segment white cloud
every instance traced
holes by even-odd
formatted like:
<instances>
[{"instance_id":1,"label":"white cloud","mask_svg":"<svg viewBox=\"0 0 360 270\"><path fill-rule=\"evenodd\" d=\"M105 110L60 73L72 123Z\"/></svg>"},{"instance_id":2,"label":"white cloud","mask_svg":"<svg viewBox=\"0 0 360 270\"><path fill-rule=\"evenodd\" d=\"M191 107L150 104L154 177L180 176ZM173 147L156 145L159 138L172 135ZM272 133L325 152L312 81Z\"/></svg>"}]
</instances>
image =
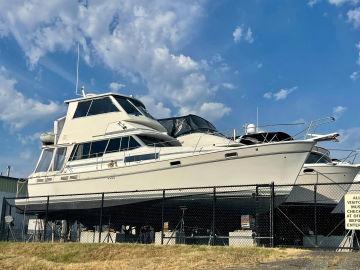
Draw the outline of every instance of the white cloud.
<instances>
[{"instance_id":1,"label":"white cloud","mask_svg":"<svg viewBox=\"0 0 360 270\"><path fill-rule=\"evenodd\" d=\"M63 107L59 104L50 100L48 103L43 103L37 100L25 97L21 92L17 91L15 87L17 82L13 79L9 77L4 67L0 67L0 121L10 126L11 129L14 130L20 129L32 122L37 121L41 119L47 119L53 115L56 115L63 111Z\"/></svg>"},{"instance_id":2,"label":"white cloud","mask_svg":"<svg viewBox=\"0 0 360 270\"><path fill-rule=\"evenodd\" d=\"M348 11L347 13L348 21L353 24L354 27L358 28L360 25L360 9L359 7Z\"/></svg>"},{"instance_id":3,"label":"white cloud","mask_svg":"<svg viewBox=\"0 0 360 270\"><path fill-rule=\"evenodd\" d=\"M207 102L209 103L204 103L198 108L193 109L184 107L181 111L180 113L181 115L194 114L199 115L205 118L210 121L215 121L230 113L231 109L223 104L221 103L211 102Z\"/></svg>"},{"instance_id":4,"label":"white cloud","mask_svg":"<svg viewBox=\"0 0 360 270\"><path fill-rule=\"evenodd\" d=\"M237 87L231 83L223 83L221 84L223 88L230 90L233 90Z\"/></svg>"},{"instance_id":5,"label":"white cloud","mask_svg":"<svg viewBox=\"0 0 360 270\"><path fill-rule=\"evenodd\" d=\"M257 66L258 69L261 69L263 67L263 63L258 63Z\"/></svg>"},{"instance_id":6,"label":"white cloud","mask_svg":"<svg viewBox=\"0 0 360 270\"><path fill-rule=\"evenodd\" d=\"M160 119L161 118L166 118L171 116L171 110L165 106L162 102L157 102L150 96L141 96L143 97L139 97L139 98L145 105L150 114L151 114L156 118Z\"/></svg>"},{"instance_id":7,"label":"white cloud","mask_svg":"<svg viewBox=\"0 0 360 270\"><path fill-rule=\"evenodd\" d=\"M109 89L112 91L117 92L121 89L127 86L121 83L115 82L111 82L109 85Z\"/></svg>"},{"instance_id":8,"label":"white cloud","mask_svg":"<svg viewBox=\"0 0 360 270\"><path fill-rule=\"evenodd\" d=\"M296 85L295 87L289 88L285 88L278 90L280 91L274 92L267 92L262 96L265 98L270 99L274 99L276 101L283 100L287 98L289 94L290 94L295 91L298 87Z\"/></svg>"},{"instance_id":9,"label":"white cloud","mask_svg":"<svg viewBox=\"0 0 360 270\"><path fill-rule=\"evenodd\" d=\"M350 79L354 81L358 80L360 77L360 71L355 71L350 75Z\"/></svg>"},{"instance_id":10,"label":"white cloud","mask_svg":"<svg viewBox=\"0 0 360 270\"><path fill-rule=\"evenodd\" d=\"M18 139L21 143L23 145L27 145L31 144L35 142L38 142L41 134L40 132L37 132L29 135L17 134Z\"/></svg>"},{"instance_id":11,"label":"white cloud","mask_svg":"<svg viewBox=\"0 0 360 270\"><path fill-rule=\"evenodd\" d=\"M254 40L252 31L250 27L246 28L243 24L242 26L237 26L233 32L233 34L232 32L234 42L237 43L241 42L243 40L248 43L252 44Z\"/></svg>"},{"instance_id":12,"label":"white cloud","mask_svg":"<svg viewBox=\"0 0 360 270\"><path fill-rule=\"evenodd\" d=\"M267 92L262 96L267 99L271 99L273 95L273 93L271 92Z\"/></svg>"},{"instance_id":13,"label":"white cloud","mask_svg":"<svg viewBox=\"0 0 360 270\"><path fill-rule=\"evenodd\" d=\"M210 103L214 97L216 91L208 77L206 68L202 61L180 53L182 46L191 40L191 33L195 31L198 20L202 17L204 0L184 1L172 1L162 0L148 1L144 0L128 1L124 0L90 1L86 6L80 1L64 1L60 0L46 1L29 0L25 2L18 0L0 2L0 22L7 27L1 33L14 37L26 55L30 65L35 66L46 54L61 50L66 51L74 50L78 41L81 45L82 55L88 64L99 62L108 68L129 78L134 82L142 82L149 91L145 95L151 97L153 104L169 104L165 110L175 109L175 113L180 113L184 107L194 111L204 104ZM249 27L242 34L243 40L249 43L253 42L252 32Z\"/></svg>"},{"instance_id":14,"label":"white cloud","mask_svg":"<svg viewBox=\"0 0 360 270\"><path fill-rule=\"evenodd\" d=\"M340 106L336 106L338 107L334 107L333 110L333 116L337 119L339 119L344 113L347 109L346 107Z\"/></svg>"},{"instance_id":15,"label":"white cloud","mask_svg":"<svg viewBox=\"0 0 360 270\"><path fill-rule=\"evenodd\" d=\"M320 0L308 0L308 3L307 4L311 7L320 2Z\"/></svg>"},{"instance_id":16,"label":"white cloud","mask_svg":"<svg viewBox=\"0 0 360 270\"><path fill-rule=\"evenodd\" d=\"M338 6L348 3L352 4L356 4L360 1L358 0L328 0L329 3L334 5Z\"/></svg>"},{"instance_id":17,"label":"white cloud","mask_svg":"<svg viewBox=\"0 0 360 270\"><path fill-rule=\"evenodd\" d=\"M339 140L342 145L342 147L347 147L344 149L360 149L360 127L351 127L353 128L346 129L342 129L338 131L340 135Z\"/></svg>"}]
</instances>

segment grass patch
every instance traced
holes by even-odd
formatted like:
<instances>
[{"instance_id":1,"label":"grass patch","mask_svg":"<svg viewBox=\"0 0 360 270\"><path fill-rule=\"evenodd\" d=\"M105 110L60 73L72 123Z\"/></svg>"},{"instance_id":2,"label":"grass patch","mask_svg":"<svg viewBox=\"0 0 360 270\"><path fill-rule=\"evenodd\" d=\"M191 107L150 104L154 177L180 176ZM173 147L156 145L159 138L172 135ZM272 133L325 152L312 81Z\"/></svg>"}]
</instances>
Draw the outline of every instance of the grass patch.
<instances>
[{"instance_id":1,"label":"grass patch","mask_svg":"<svg viewBox=\"0 0 360 270\"><path fill-rule=\"evenodd\" d=\"M251 247L252 248L228 247L188 246L184 245L168 246L163 246L132 244L90 244L68 243L61 244L39 243L0 243L0 269L102 269L170 269L221 269L240 266L243 267L253 267L260 263L287 260L305 255L308 251L293 249L275 249Z\"/></svg>"}]
</instances>

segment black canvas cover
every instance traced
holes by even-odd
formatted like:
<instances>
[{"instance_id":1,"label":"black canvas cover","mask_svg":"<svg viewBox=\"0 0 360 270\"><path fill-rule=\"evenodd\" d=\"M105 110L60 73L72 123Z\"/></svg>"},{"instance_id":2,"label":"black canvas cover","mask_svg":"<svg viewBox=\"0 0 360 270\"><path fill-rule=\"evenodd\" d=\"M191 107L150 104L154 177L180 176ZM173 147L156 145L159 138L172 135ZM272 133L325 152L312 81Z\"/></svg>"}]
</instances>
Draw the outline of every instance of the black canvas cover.
<instances>
[{"instance_id":1,"label":"black canvas cover","mask_svg":"<svg viewBox=\"0 0 360 270\"><path fill-rule=\"evenodd\" d=\"M242 143L248 145L271 142L288 141L293 140L293 139L289 134L282 132L258 132L260 133L247 134L240 137L240 143Z\"/></svg>"},{"instance_id":2,"label":"black canvas cover","mask_svg":"<svg viewBox=\"0 0 360 270\"><path fill-rule=\"evenodd\" d=\"M202 132L217 133L215 126L208 121L196 115L190 114L189 115L162 119L157 120L166 128L169 135L175 138L187 134L197 132Z\"/></svg>"}]
</instances>

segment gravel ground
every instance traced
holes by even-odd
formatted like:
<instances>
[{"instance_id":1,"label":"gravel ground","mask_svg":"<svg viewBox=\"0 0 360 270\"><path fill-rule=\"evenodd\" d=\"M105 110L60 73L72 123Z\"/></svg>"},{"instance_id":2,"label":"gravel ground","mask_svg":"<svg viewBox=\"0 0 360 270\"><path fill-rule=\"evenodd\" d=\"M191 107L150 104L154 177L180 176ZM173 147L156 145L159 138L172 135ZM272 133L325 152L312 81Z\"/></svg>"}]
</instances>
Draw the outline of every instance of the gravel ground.
<instances>
[{"instance_id":1,"label":"gravel ground","mask_svg":"<svg viewBox=\"0 0 360 270\"><path fill-rule=\"evenodd\" d=\"M256 265L251 269L268 270L280 269L293 270L301 270L299 269L310 270L336 269L341 270L356 270L360 269L360 258L359 253L349 252L340 253L332 252L323 252L315 251L305 256L294 259L268 263L261 263ZM244 268L240 267L241 268L231 268L231 270L237 270L250 269L245 267Z\"/></svg>"}]
</instances>

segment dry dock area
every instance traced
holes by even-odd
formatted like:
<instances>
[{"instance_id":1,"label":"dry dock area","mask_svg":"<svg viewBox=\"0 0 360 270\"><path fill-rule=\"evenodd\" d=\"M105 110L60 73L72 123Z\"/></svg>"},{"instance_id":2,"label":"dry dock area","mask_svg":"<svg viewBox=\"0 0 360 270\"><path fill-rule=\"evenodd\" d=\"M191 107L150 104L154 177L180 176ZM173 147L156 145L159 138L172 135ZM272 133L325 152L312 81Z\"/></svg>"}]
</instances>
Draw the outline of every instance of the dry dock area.
<instances>
[{"instance_id":1,"label":"dry dock area","mask_svg":"<svg viewBox=\"0 0 360 270\"><path fill-rule=\"evenodd\" d=\"M178 245L174 246L160 246L133 244L86 244L70 243L60 244L38 243L0 243L0 269L119 269L245 269L358 269L360 258L353 253L344 253L324 252L294 249L284 249L225 247L193 246Z\"/></svg>"}]
</instances>

